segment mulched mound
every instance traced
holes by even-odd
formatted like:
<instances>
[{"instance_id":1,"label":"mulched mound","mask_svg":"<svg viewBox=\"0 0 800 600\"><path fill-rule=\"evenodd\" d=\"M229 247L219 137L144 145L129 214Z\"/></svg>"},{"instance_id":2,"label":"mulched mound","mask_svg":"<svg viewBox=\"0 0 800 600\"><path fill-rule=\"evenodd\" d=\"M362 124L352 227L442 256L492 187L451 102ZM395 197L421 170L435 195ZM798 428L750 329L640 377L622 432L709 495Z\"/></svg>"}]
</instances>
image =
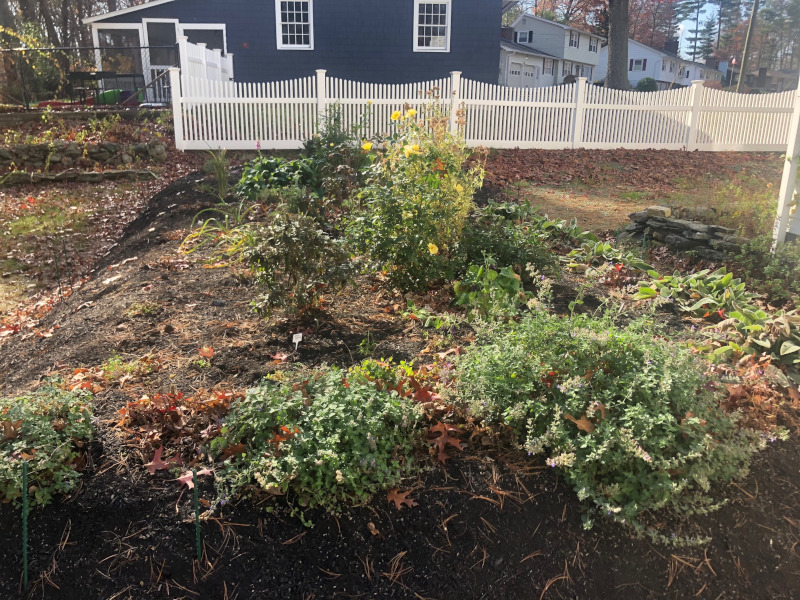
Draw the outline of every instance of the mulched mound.
<instances>
[{"instance_id":1,"label":"mulched mound","mask_svg":"<svg viewBox=\"0 0 800 600\"><path fill-rule=\"evenodd\" d=\"M96 367L116 354L129 359L147 356L160 366L130 382L105 388L95 398L100 427L81 486L69 499L32 513L30 524L32 598L316 598L435 598L439 599L604 598L795 598L800 586L800 449L795 439L773 446L756 458L751 477L715 492L730 502L714 514L654 525L713 537L708 546L675 549L631 538L627 529L601 520L588 532L582 527L582 506L554 470L478 435L466 440L466 450L442 466L431 462L421 479L406 486L418 506L397 511L383 495L334 517L311 510L314 528L305 529L280 500L272 513L243 500L203 523L203 561L196 563L190 498L165 470L151 477L141 465L153 456L129 445L117 426L120 408L143 394L194 392L221 386L241 392L268 373L299 363L352 365L360 360L359 346L369 332L375 355L410 360L430 347L419 327L398 314L406 299L381 291L380 282L368 277L330 301L326 311L297 318L258 319L250 309L251 290L233 268L205 268L199 258L177 252L195 214L214 200L197 190L198 175L171 184L154 197L82 288L44 317L39 327L48 336L8 337L0 347L0 391L7 396L32 387L47 373L71 374L76 367ZM0 587L3 597L17 597L21 579L21 519L19 510L3 504L0 517L5 542L0 548ZM207 367L196 364L203 346L215 349ZM304 331L304 341L295 353L291 334ZM200 485L201 499L214 498L209 482Z\"/></svg>"}]
</instances>

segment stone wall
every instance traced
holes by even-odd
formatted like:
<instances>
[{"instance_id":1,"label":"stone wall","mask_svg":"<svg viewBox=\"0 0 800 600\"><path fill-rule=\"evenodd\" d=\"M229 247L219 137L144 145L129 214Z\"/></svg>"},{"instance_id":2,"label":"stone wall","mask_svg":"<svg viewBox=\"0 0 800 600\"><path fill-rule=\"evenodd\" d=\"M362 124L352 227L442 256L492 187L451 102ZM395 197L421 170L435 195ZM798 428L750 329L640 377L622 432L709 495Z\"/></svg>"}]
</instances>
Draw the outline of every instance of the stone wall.
<instances>
[{"instance_id":1,"label":"stone wall","mask_svg":"<svg viewBox=\"0 0 800 600\"><path fill-rule=\"evenodd\" d=\"M109 142L86 144L56 140L50 143L31 144L0 148L0 171L21 170L61 170L76 167L91 167L97 164L104 166L130 165L138 159L144 161L162 161L166 159L167 146L163 141L157 139L146 143L124 144Z\"/></svg>"},{"instance_id":2,"label":"stone wall","mask_svg":"<svg viewBox=\"0 0 800 600\"><path fill-rule=\"evenodd\" d=\"M736 230L716 225L693 220L673 218L671 208L662 206L652 206L641 212L632 213L629 217L632 222L617 237L618 243L635 239L640 240L644 235L649 240L663 243L674 251L693 251L701 258L711 261L719 261L731 259L731 255L737 254L748 240L736 234Z\"/></svg>"}]
</instances>

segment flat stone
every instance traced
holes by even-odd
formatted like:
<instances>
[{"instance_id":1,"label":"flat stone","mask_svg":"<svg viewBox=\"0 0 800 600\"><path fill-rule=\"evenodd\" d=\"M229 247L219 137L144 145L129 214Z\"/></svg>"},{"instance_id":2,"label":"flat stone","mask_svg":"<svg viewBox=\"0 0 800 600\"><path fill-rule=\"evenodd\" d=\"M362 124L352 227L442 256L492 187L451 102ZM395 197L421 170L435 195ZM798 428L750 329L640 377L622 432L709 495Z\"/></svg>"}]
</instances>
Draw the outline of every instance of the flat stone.
<instances>
[{"instance_id":1,"label":"flat stone","mask_svg":"<svg viewBox=\"0 0 800 600\"><path fill-rule=\"evenodd\" d=\"M663 206L655 205L647 208L646 212L649 216L656 217L668 218L671 216L672 212L671 208Z\"/></svg>"},{"instance_id":2,"label":"flat stone","mask_svg":"<svg viewBox=\"0 0 800 600\"><path fill-rule=\"evenodd\" d=\"M736 253L740 251L741 247L737 244L736 244L722 240L713 239L708 242L714 249L723 252L732 253Z\"/></svg>"},{"instance_id":3,"label":"flat stone","mask_svg":"<svg viewBox=\"0 0 800 600\"><path fill-rule=\"evenodd\" d=\"M82 173L79 173L77 177L78 181L89 183L98 183L102 181L104 177L103 173L95 172L86 172Z\"/></svg>"},{"instance_id":4,"label":"flat stone","mask_svg":"<svg viewBox=\"0 0 800 600\"><path fill-rule=\"evenodd\" d=\"M729 228L717 225L710 225L709 228L710 232L717 235L727 235L736 234L736 230Z\"/></svg>"},{"instance_id":5,"label":"flat stone","mask_svg":"<svg viewBox=\"0 0 800 600\"><path fill-rule=\"evenodd\" d=\"M629 218L630 220L637 223L645 223L648 219L650 217L646 211L642 211L638 212L630 213Z\"/></svg>"},{"instance_id":6,"label":"flat stone","mask_svg":"<svg viewBox=\"0 0 800 600\"><path fill-rule=\"evenodd\" d=\"M705 224L694 221L687 221L687 228L695 232L702 233L709 233L710 226Z\"/></svg>"},{"instance_id":7,"label":"flat stone","mask_svg":"<svg viewBox=\"0 0 800 600\"><path fill-rule=\"evenodd\" d=\"M659 231L652 231L650 238L659 241L663 242L667 240L666 239L667 235Z\"/></svg>"},{"instance_id":8,"label":"flat stone","mask_svg":"<svg viewBox=\"0 0 800 600\"><path fill-rule=\"evenodd\" d=\"M665 238L665 242L670 246L678 250L687 250L696 248L703 244L700 242L688 239L678 235L669 234Z\"/></svg>"},{"instance_id":9,"label":"flat stone","mask_svg":"<svg viewBox=\"0 0 800 600\"><path fill-rule=\"evenodd\" d=\"M702 232L690 230L683 233L684 237L693 240L710 240L711 238L710 234Z\"/></svg>"},{"instance_id":10,"label":"flat stone","mask_svg":"<svg viewBox=\"0 0 800 600\"><path fill-rule=\"evenodd\" d=\"M751 241L741 236L732 234L730 235L723 235L721 240L728 242L741 246Z\"/></svg>"}]
</instances>

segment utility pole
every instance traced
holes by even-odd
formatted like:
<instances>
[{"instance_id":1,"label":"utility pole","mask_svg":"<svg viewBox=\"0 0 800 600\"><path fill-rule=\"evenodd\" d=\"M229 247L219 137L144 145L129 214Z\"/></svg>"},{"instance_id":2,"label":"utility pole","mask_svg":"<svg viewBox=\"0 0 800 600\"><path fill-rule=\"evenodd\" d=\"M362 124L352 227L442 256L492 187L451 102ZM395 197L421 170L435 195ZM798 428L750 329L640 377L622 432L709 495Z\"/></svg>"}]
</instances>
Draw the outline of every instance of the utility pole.
<instances>
[{"instance_id":1,"label":"utility pole","mask_svg":"<svg viewBox=\"0 0 800 600\"><path fill-rule=\"evenodd\" d=\"M736 93L740 93L741 87L747 71L746 70L748 66L748 56L751 42L754 36L754 28L759 7L759 0L754 0L750 20L748 26L743 52L739 78L736 89Z\"/></svg>"}]
</instances>

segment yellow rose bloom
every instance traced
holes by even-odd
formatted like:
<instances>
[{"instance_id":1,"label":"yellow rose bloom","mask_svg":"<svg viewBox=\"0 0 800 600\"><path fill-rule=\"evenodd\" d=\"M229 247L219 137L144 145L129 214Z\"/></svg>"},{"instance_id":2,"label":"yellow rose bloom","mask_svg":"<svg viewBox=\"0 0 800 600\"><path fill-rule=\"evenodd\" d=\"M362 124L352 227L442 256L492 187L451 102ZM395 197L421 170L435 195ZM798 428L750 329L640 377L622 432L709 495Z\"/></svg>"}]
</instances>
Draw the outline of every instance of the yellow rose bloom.
<instances>
[{"instance_id":1,"label":"yellow rose bloom","mask_svg":"<svg viewBox=\"0 0 800 600\"><path fill-rule=\"evenodd\" d=\"M372 150L371 149L373 145L371 142L367 141L365 141L362 145L362 149L366 151Z\"/></svg>"},{"instance_id":2,"label":"yellow rose bloom","mask_svg":"<svg viewBox=\"0 0 800 600\"><path fill-rule=\"evenodd\" d=\"M392 121L397 121L401 116L401 115L400 111L394 111L391 115L391 117L390 117Z\"/></svg>"},{"instance_id":3,"label":"yellow rose bloom","mask_svg":"<svg viewBox=\"0 0 800 600\"><path fill-rule=\"evenodd\" d=\"M434 255L438 254L439 250L437 246L432 243L428 243L428 247L430 254Z\"/></svg>"},{"instance_id":4,"label":"yellow rose bloom","mask_svg":"<svg viewBox=\"0 0 800 600\"><path fill-rule=\"evenodd\" d=\"M416 110L412 108L407 111L407 115L410 117L416 116L417 112Z\"/></svg>"}]
</instances>

